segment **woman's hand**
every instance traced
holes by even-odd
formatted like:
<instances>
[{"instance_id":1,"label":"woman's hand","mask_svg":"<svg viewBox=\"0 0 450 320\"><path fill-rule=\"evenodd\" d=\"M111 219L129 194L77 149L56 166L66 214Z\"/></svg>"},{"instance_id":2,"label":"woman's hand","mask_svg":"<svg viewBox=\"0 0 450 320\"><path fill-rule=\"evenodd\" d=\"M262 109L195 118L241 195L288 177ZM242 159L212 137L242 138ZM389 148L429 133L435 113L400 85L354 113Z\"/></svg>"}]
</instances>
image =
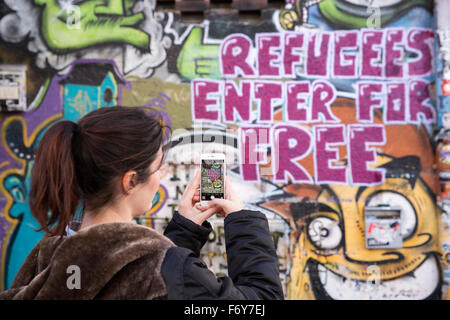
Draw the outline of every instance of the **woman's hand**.
<instances>
[{"instance_id":1,"label":"woman's hand","mask_svg":"<svg viewBox=\"0 0 450 320\"><path fill-rule=\"evenodd\" d=\"M239 211L243 209L243 205L238 196L235 192L230 183L228 177L226 177L225 182L225 199L221 199L219 198L209 201L208 206L204 207L197 207L201 210L204 210L213 208L217 208L217 212L225 217L229 214L233 212Z\"/></svg>"},{"instance_id":2,"label":"woman's hand","mask_svg":"<svg viewBox=\"0 0 450 320\"><path fill-rule=\"evenodd\" d=\"M206 220L214 214L219 212L221 208L214 206L207 208L198 205L194 205L200 201L200 175L202 171L198 170L193 180L186 188L178 205L178 211L181 215L190 220L200 225ZM198 210L194 209L197 207Z\"/></svg>"}]
</instances>

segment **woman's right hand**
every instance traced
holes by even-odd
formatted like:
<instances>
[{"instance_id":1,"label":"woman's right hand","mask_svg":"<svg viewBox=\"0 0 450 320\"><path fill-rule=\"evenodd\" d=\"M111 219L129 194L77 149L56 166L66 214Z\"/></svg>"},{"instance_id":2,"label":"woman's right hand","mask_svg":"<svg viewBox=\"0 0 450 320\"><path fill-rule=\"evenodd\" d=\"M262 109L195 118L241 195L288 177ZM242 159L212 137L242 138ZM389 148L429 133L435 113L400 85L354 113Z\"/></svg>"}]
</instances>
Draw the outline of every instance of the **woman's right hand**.
<instances>
[{"instance_id":1,"label":"woman's right hand","mask_svg":"<svg viewBox=\"0 0 450 320\"><path fill-rule=\"evenodd\" d=\"M192 221L200 225L211 216L216 213L220 209L214 206L202 207L199 206L200 196L200 191L199 189L200 185L201 171L197 169L197 172L192 182L188 184L179 202L178 206L178 210L179 214ZM199 212L196 211L194 207L198 208Z\"/></svg>"},{"instance_id":2,"label":"woman's right hand","mask_svg":"<svg viewBox=\"0 0 450 320\"><path fill-rule=\"evenodd\" d=\"M198 209L203 211L212 208L216 208L219 214L223 215L225 218L229 214L233 212L239 211L243 209L243 205L238 196L232 187L229 181L228 177L226 177L225 182L225 199L217 198L209 201L207 206L197 206Z\"/></svg>"}]
</instances>

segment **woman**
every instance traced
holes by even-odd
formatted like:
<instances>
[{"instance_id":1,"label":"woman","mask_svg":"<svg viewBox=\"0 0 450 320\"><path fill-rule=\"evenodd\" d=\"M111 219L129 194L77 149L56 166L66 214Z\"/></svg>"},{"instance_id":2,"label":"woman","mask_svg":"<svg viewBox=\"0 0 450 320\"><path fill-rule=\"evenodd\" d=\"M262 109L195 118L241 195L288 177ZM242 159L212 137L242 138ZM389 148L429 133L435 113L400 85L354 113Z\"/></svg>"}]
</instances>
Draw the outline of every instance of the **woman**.
<instances>
[{"instance_id":1,"label":"woman","mask_svg":"<svg viewBox=\"0 0 450 320\"><path fill-rule=\"evenodd\" d=\"M2 299L243 299L282 299L283 295L274 245L265 216L260 212L245 210L228 181L226 199L216 199L206 207L198 207L200 172L187 187L177 209L163 236L150 228L133 223L133 217L149 210L160 183L160 167L168 147L166 129L160 122L138 107L105 107L89 113L77 122L60 121L47 130L36 151L30 195L30 203L33 214L46 234L27 257L10 288L0 294ZM216 278L199 257L201 248L207 240L212 226L205 220L217 213L225 215L224 221L229 277ZM75 215L79 203L83 203L83 215L81 223L75 223Z\"/></svg>"}]
</instances>

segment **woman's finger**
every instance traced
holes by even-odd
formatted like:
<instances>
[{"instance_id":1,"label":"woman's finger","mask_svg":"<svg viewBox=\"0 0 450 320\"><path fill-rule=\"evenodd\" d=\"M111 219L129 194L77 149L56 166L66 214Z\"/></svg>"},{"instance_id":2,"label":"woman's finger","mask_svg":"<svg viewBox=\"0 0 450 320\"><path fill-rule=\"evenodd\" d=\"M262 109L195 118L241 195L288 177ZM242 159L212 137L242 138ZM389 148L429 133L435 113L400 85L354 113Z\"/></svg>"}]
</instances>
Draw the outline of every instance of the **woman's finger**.
<instances>
[{"instance_id":1,"label":"woman's finger","mask_svg":"<svg viewBox=\"0 0 450 320\"><path fill-rule=\"evenodd\" d=\"M231 183L227 175L225 179L226 198L227 199L229 200L234 198L235 197L235 193L233 188L232 187Z\"/></svg>"},{"instance_id":2,"label":"woman's finger","mask_svg":"<svg viewBox=\"0 0 450 320\"><path fill-rule=\"evenodd\" d=\"M200 186L201 170L202 169L198 168L197 169L196 173L192 182L192 187L193 185L194 189L198 189Z\"/></svg>"},{"instance_id":3,"label":"woman's finger","mask_svg":"<svg viewBox=\"0 0 450 320\"><path fill-rule=\"evenodd\" d=\"M216 205L212 203L197 203L196 206L199 210L203 211L208 209L212 207L216 207Z\"/></svg>"},{"instance_id":4,"label":"woman's finger","mask_svg":"<svg viewBox=\"0 0 450 320\"><path fill-rule=\"evenodd\" d=\"M185 194L188 199L193 197L196 191L199 186L200 182L200 176L201 172L200 169L198 169L194 178L191 182L191 183L187 185L185 192Z\"/></svg>"},{"instance_id":5,"label":"woman's finger","mask_svg":"<svg viewBox=\"0 0 450 320\"><path fill-rule=\"evenodd\" d=\"M229 211L229 207L231 203L231 201L227 199L220 199L218 198L211 201L210 200L210 205L216 207L218 207L220 211L224 211L225 212Z\"/></svg>"},{"instance_id":6,"label":"woman's finger","mask_svg":"<svg viewBox=\"0 0 450 320\"><path fill-rule=\"evenodd\" d=\"M199 214L202 220L202 221L206 220L219 211L219 210L221 210L214 206L204 211L203 211Z\"/></svg>"}]
</instances>

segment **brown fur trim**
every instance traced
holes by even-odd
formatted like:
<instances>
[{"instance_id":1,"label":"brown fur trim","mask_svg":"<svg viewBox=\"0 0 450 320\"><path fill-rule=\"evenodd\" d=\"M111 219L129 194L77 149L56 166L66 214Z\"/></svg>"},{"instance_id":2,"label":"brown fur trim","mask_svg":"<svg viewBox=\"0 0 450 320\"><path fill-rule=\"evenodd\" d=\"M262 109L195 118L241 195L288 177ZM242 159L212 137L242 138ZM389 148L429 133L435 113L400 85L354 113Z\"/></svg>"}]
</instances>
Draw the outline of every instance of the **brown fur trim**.
<instances>
[{"instance_id":1,"label":"brown fur trim","mask_svg":"<svg viewBox=\"0 0 450 320\"><path fill-rule=\"evenodd\" d=\"M167 250L174 245L168 238L147 227L131 223L105 223L82 229L71 237L59 236L45 236L31 252L19 271L10 289L0 294L0 299L139 299L150 299L167 294L165 283L159 271ZM73 265L79 267L80 273L80 289L69 289L67 283L72 274L67 272L68 268Z\"/></svg>"}]
</instances>

